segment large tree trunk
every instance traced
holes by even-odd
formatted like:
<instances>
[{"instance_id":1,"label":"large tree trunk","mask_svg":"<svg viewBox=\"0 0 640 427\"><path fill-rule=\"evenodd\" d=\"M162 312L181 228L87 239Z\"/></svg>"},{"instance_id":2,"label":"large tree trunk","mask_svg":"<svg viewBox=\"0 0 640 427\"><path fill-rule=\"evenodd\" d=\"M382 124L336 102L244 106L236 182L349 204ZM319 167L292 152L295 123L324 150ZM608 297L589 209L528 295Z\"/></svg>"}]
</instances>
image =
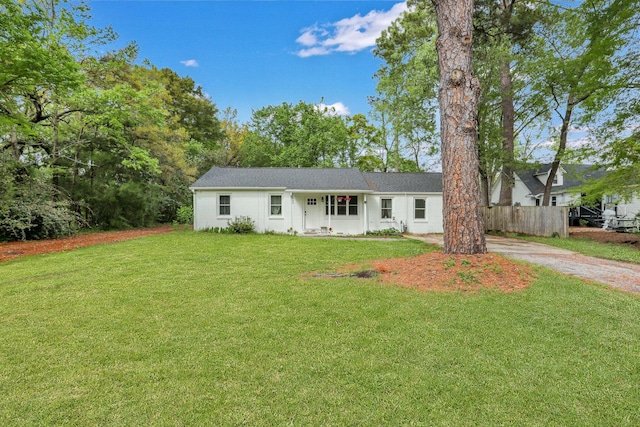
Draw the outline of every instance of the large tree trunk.
<instances>
[{"instance_id":1,"label":"large tree trunk","mask_svg":"<svg viewBox=\"0 0 640 427\"><path fill-rule=\"evenodd\" d=\"M501 61L500 68L500 79L502 118L502 126L503 164L501 176L501 187L499 201L499 205L506 206L511 206L514 183L514 124L515 118L513 94L513 87L509 57L505 56Z\"/></svg>"},{"instance_id":2,"label":"large tree trunk","mask_svg":"<svg viewBox=\"0 0 640 427\"><path fill-rule=\"evenodd\" d=\"M480 202L479 177L479 163L477 145L477 107L480 90L479 80L472 76L472 20L474 0L432 0L436 8L439 36L436 44L440 74L439 102L440 107L442 147L443 197L444 235L444 252L450 254L471 254L486 253L486 244L484 234L484 225Z\"/></svg>"}]
</instances>

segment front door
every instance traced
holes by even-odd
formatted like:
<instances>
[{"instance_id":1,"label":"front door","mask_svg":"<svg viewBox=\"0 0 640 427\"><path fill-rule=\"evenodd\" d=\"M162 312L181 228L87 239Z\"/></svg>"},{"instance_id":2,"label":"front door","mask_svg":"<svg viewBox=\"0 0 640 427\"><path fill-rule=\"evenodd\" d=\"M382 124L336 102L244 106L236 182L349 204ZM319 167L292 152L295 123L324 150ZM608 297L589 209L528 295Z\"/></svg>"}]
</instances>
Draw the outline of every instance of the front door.
<instances>
[{"instance_id":1,"label":"front door","mask_svg":"<svg viewBox=\"0 0 640 427\"><path fill-rule=\"evenodd\" d=\"M304 202L305 203L304 210L305 220L304 229L307 230L319 229L323 225L322 206L321 198L317 196L306 196Z\"/></svg>"}]
</instances>

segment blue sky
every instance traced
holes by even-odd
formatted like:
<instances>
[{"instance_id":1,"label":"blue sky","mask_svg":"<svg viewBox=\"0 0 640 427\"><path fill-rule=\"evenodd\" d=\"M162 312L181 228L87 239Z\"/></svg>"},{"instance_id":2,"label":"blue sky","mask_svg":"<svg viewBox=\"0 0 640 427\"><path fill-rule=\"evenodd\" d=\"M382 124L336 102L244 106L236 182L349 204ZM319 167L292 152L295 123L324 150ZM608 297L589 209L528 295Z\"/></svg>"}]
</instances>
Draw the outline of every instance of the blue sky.
<instances>
[{"instance_id":1,"label":"blue sky","mask_svg":"<svg viewBox=\"0 0 640 427\"><path fill-rule=\"evenodd\" d=\"M332 105L342 114L368 113L367 97L375 94L374 74L381 63L372 54L376 38L406 7L406 3L395 1L234 1L155 1L95 0L90 2L92 22L97 27L111 26L120 37L113 47L121 47L134 40L140 47L139 60L147 59L160 68L171 68L182 76L190 76L207 93L221 111L229 106L238 110L238 120L248 122L253 111L269 105L303 102Z\"/></svg>"}]
</instances>

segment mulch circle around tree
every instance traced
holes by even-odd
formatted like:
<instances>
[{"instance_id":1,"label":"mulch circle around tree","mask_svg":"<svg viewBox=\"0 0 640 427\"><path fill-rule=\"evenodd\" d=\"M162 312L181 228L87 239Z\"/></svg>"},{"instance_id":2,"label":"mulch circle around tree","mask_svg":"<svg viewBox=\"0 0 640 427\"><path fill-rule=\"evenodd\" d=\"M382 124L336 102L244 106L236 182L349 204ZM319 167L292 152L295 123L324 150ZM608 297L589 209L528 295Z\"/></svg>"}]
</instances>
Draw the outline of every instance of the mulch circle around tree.
<instances>
[{"instance_id":1,"label":"mulch circle around tree","mask_svg":"<svg viewBox=\"0 0 640 427\"><path fill-rule=\"evenodd\" d=\"M353 272L374 270L378 275L367 274L367 277L377 277L385 284L426 291L476 293L482 290L494 290L508 293L527 288L535 279L535 275L530 265L509 260L499 255L493 254L467 255L448 255L440 251L436 251L408 258L399 258L373 261L370 268L351 265L342 267L338 276L354 276Z\"/></svg>"}]
</instances>

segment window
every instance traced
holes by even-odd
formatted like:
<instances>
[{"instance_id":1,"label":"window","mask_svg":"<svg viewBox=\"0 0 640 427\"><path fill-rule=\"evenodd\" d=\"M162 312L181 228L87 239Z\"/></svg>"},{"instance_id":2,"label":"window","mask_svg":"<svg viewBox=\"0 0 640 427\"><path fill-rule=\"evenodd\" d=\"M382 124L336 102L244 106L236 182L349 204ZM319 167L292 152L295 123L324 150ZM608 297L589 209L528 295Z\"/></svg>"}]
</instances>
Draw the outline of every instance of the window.
<instances>
[{"instance_id":1,"label":"window","mask_svg":"<svg viewBox=\"0 0 640 427\"><path fill-rule=\"evenodd\" d=\"M313 206L317 205L317 199L315 198L308 198L307 201L307 205L309 206Z\"/></svg>"},{"instance_id":2,"label":"window","mask_svg":"<svg viewBox=\"0 0 640 427\"><path fill-rule=\"evenodd\" d=\"M345 196L327 196L325 204L325 214L328 215L349 216L358 216L358 200L357 196L343 195Z\"/></svg>"},{"instance_id":3,"label":"window","mask_svg":"<svg viewBox=\"0 0 640 427\"><path fill-rule=\"evenodd\" d=\"M231 208L230 201L230 195L220 195L219 198L219 215L229 216L231 214L230 209Z\"/></svg>"},{"instance_id":4,"label":"window","mask_svg":"<svg viewBox=\"0 0 640 427\"><path fill-rule=\"evenodd\" d=\"M348 215L351 216L357 216L358 214L358 203L357 196L350 196L350 200L348 200Z\"/></svg>"},{"instance_id":5,"label":"window","mask_svg":"<svg viewBox=\"0 0 640 427\"><path fill-rule=\"evenodd\" d=\"M552 196L551 199L551 206L557 206L557 200L556 196Z\"/></svg>"},{"instance_id":6,"label":"window","mask_svg":"<svg viewBox=\"0 0 640 427\"><path fill-rule=\"evenodd\" d=\"M327 196L325 200L325 214L328 215L335 215L335 197L333 196Z\"/></svg>"},{"instance_id":7,"label":"window","mask_svg":"<svg viewBox=\"0 0 640 427\"><path fill-rule=\"evenodd\" d=\"M384 219L391 219L392 217L392 199L383 199L385 198L381 199L381 218Z\"/></svg>"},{"instance_id":8,"label":"window","mask_svg":"<svg viewBox=\"0 0 640 427\"><path fill-rule=\"evenodd\" d=\"M270 198L270 215L275 216L281 216L282 214L282 196L280 195L271 195Z\"/></svg>"},{"instance_id":9,"label":"window","mask_svg":"<svg viewBox=\"0 0 640 427\"><path fill-rule=\"evenodd\" d=\"M417 219L426 219L426 199L422 198L417 198L415 199L414 200L414 218Z\"/></svg>"}]
</instances>

